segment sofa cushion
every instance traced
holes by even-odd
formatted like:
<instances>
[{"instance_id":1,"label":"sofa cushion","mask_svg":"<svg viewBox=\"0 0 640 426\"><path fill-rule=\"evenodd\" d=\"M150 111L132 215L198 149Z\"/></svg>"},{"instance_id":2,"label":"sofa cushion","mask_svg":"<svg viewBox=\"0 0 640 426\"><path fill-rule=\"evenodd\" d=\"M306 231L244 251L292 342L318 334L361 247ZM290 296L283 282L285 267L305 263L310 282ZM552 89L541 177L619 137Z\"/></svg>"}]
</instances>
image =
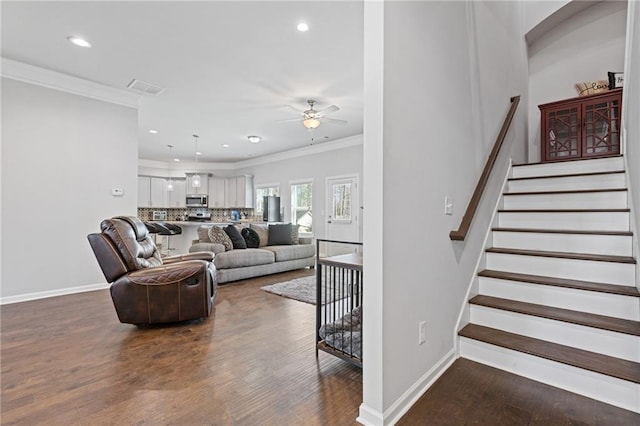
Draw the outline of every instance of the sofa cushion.
<instances>
[{"instance_id":1,"label":"sofa cushion","mask_svg":"<svg viewBox=\"0 0 640 426\"><path fill-rule=\"evenodd\" d=\"M257 233L259 237L260 245L259 247L263 247L267 245L268 244L269 226L268 224L260 223L256 223L258 224L251 223L250 225L250 229L253 229Z\"/></svg>"},{"instance_id":2,"label":"sofa cushion","mask_svg":"<svg viewBox=\"0 0 640 426\"><path fill-rule=\"evenodd\" d=\"M217 269L228 269L267 264L274 263L275 259L275 255L272 251L261 249L247 249L245 250L234 250L218 254L215 256L214 263Z\"/></svg>"},{"instance_id":3,"label":"sofa cushion","mask_svg":"<svg viewBox=\"0 0 640 426\"><path fill-rule=\"evenodd\" d=\"M216 226L212 226L208 232L209 237L212 243L216 243L224 245L225 250L229 251L233 250L233 244L231 240L225 231L220 227Z\"/></svg>"},{"instance_id":4,"label":"sofa cushion","mask_svg":"<svg viewBox=\"0 0 640 426\"><path fill-rule=\"evenodd\" d=\"M260 239L258 233L254 229L248 228L242 228L241 234L245 241L247 248L260 248Z\"/></svg>"},{"instance_id":5,"label":"sofa cushion","mask_svg":"<svg viewBox=\"0 0 640 426\"><path fill-rule=\"evenodd\" d=\"M224 228L225 233L228 235L232 242L234 249L246 249L247 247L246 243L239 230L233 225L229 225Z\"/></svg>"},{"instance_id":6,"label":"sofa cushion","mask_svg":"<svg viewBox=\"0 0 640 426\"><path fill-rule=\"evenodd\" d=\"M269 225L268 244L269 246L274 245L288 245L292 244L291 240L292 234L291 227L291 223L287 224L277 224Z\"/></svg>"},{"instance_id":7,"label":"sofa cushion","mask_svg":"<svg viewBox=\"0 0 640 426\"><path fill-rule=\"evenodd\" d=\"M198 238L200 243L210 243L211 241L208 234L210 226L202 225L204 226L199 226L197 229Z\"/></svg>"},{"instance_id":8,"label":"sofa cushion","mask_svg":"<svg viewBox=\"0 0 640 426\"><path fill-rule=\"evenodd\" d=\"M216 254L225 252L225 248L224 245L216 243L204 243L200 242L198 243L194 243L189 249L189 253L204 251L212 252Z\"/></svg>"},{"instance_id":9,"label":"sofa cushion","mask_svg":"<svg viewBox=\"0 0 640 426\"><path fill-rule=\"evenodd\" d=\"M285 245L267 246L262 250L268 250L273 252L275 256L275 261L278 262L301 259L311 257L315 255L315 245L311 244L306 245Z\"/></svg>"}]
</instances>

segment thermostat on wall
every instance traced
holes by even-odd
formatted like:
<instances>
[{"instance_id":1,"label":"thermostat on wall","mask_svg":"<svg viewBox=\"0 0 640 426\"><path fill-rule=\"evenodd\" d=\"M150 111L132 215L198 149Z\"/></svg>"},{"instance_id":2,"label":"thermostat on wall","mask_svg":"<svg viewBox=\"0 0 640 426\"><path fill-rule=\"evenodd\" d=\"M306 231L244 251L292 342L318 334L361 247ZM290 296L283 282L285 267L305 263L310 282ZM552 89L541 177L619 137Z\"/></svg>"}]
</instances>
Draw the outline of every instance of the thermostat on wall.
<instances>
[{"instance_id":1,"label":"thermostat on wall","mask_svg":"<svg viewBox=\"0 0 640 426\"><path fill-rule=\"evenodd\" d=\"M123 189L119 188L113 188L112 191L112 196L123 196Z\"/></svg>"}]
</instances>

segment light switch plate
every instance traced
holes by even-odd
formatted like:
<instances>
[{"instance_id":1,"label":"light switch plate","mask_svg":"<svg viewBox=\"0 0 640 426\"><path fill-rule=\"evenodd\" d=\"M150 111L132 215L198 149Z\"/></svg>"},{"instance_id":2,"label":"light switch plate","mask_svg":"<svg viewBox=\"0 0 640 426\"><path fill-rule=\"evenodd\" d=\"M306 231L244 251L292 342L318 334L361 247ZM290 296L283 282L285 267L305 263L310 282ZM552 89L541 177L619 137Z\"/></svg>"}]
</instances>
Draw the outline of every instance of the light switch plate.
<instances>
[{"instance_id":1,"label":"light switch plate","mask_svg":"<svg viewBox=\"0 0 640 426\"><path fill-rule=\"evenodd\" d=\"M123 196L123 193L124 195L123 189L119 188L113 188L112 191L112 196Z\"/></svg>"}]
</instances>

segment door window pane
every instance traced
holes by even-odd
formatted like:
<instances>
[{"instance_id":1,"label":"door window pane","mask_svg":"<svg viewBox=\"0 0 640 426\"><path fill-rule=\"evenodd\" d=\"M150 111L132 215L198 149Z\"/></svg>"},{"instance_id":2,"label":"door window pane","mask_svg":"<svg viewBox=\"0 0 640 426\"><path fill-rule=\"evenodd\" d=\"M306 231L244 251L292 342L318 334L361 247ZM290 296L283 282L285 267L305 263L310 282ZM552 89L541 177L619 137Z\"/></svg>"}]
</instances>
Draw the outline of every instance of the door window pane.
<instances>
[{"instance_id":1,"label":"door window pane","mask_svg":"<svg viewBox=\"0 0 640 426\"><path fill-rule=\"evenodd\" d=\"M333 184L333 191L332 216L334 221L352 221L351 197L352 185L350 183Z\"/></svg>"}]
</instances>

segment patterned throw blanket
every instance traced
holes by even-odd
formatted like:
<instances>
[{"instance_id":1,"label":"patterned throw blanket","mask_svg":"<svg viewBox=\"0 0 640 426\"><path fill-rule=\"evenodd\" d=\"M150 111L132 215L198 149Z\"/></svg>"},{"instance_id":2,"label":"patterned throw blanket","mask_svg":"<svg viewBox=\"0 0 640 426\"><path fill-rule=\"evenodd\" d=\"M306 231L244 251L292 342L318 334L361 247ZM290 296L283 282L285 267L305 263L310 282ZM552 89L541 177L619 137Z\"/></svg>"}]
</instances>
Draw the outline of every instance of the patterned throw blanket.
<instances>
[{"instance_id":1,"label":"patterned throw blanket","mask_svg":"<svg viewBox=\"0 0 640 426\"><path fill-rule=\"evenodd\" d=\"M339 319L332 323L322 325L319 331L320 336L326 344L362 360L362 338L361 305Z\"/></svg>"}]
</instances>

